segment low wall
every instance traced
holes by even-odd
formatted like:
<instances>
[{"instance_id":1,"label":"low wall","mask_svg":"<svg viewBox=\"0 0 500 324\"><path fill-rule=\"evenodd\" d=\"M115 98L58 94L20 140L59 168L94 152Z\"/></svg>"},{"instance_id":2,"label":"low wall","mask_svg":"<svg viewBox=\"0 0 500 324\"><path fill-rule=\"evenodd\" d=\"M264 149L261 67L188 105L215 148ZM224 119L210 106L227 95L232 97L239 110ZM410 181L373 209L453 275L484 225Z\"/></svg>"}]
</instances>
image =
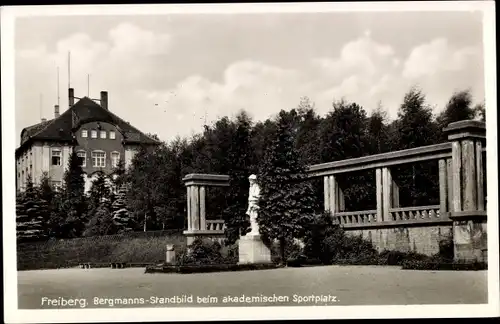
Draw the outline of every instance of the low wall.
<instances>
[{"instance_id":1,"label":"low wall","mask_svg":"<svg viewBox=\"0 0 500 324\"><path fill-rule=\"evenodd\" d=\"M453 235L452 228L452 223L448 224L417 224L412 226L408 225L392 226L388 226L380 225L376 227L366 228L355 228L357 229L343 228L348 235L352 235L361 236L365 239L369 240L378 251L389 250L394 250L404 252L415 252L431 256L440 252L440 241L445 240L451 240Z\"/></svg>"},{"instance_id":2,"label":"low wall","mask_svg":"<svg viewBox=\"0 0 500 324\"><path fill-rule=\"evenodd\" d=\"M51 240L44 242L22 243L17 245L17 266L19 270L52 269L56 268L75 267L82 263L110 263L114 262L131 263L155 263L165 261L166 244L173 244L177 247L185 248L186 238L181 231L156 231L152 232L136 232L119 235L100 236L62 240Z\"/></svg>"}]
</instances>

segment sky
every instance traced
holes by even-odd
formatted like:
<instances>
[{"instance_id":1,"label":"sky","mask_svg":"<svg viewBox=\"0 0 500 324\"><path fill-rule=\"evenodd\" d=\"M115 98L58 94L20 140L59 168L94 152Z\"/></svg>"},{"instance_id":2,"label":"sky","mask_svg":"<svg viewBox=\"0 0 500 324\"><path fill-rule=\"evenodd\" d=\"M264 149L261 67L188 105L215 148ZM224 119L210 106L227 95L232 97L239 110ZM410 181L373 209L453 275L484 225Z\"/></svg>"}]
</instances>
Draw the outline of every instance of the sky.
<instances>
[{"instance_id":1,"label":"sky","mask_svg":"<svg viewBox=\"0 0 500 324\"><path fill-rule=\"evenodd\" d=\"M391 118L395 118L404 96L412 86L419 86L436 113L440 112L455 91L470 89L475 103L483 102L484 97L482 14L478 11L452 12L357 12L214 14L170 14L139 16L36 16L17 18L15 25L15 97L17 145L22 128L38 123L41 118L52 118L59 88L61 113L68 109L68 52L71 52L70 69L70 84L77 97L99 98L100 91L108 91L109 109L145 133L153 133L166 141L200 132L205 121L209 124L222 116L233 116L243 108L257 121L273 116L281 109L288 110L297 106L303 96L308 96L321 116L332 110L332 101L343 99L361 104L368 113L381 104Z\"/></svg>"}]
</instances>

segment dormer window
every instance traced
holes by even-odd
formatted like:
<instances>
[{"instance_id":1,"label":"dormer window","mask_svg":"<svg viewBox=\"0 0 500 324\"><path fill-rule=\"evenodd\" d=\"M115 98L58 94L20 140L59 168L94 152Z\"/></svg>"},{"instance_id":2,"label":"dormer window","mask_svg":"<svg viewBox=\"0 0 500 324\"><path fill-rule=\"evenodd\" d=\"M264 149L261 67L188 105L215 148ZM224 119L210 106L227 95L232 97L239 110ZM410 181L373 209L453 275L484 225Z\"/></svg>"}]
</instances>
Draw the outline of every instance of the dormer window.
<instances>
[{"instance_id":1,"label":"dormer window","mask_svg":"<svg viewBox=\"0 0 500 324\"><path fill-rule=\"evenodd\" d=\"M101 130L100 133L100 137L101 139L105 139L107 134L106 135L106 131L105 130Z\"/></svg>"},{"instance_id":2,"label":"dormer window","mask_svg":"<svg viewBox=\"0 0 500 324\"><path fill-rule=\"evenodd\" d=\"M95 130L91 130L91 138L95 138L93 139L97 138L97 131Z\"/></svg>"},{"instance_id":3,"label":"dormer window","mask_svg":"<svg viewBox=\"0 0 500 324\"><path fill-rule=\"evenodd\" d=\"M83 138L87 138L88 136L88 132L85 128L83 131L82 129L81 135Z\"/></svg>"}]
</instances>

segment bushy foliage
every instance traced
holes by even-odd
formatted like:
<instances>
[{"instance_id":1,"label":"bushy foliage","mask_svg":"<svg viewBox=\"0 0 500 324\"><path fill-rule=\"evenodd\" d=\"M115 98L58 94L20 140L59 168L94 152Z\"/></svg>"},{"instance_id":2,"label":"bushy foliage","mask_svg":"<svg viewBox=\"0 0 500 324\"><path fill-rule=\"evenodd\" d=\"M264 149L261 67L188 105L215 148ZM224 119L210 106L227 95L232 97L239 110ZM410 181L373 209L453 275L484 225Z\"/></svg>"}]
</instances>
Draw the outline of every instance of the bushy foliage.
<instances>
[{"instance_id":1,"label":"bushy foliage","mask_svg":"<svg viewBox=\"0 0 500 324\"><path fill-rule=\"evenodd\" d=\"M222 247L220 243L209 240L195 239L192 244L188 248L188 250L176 254L176 265L212 265L232 263L234 262L234 257L227 257L222 254Z\"/></svg>"}]
</instances>

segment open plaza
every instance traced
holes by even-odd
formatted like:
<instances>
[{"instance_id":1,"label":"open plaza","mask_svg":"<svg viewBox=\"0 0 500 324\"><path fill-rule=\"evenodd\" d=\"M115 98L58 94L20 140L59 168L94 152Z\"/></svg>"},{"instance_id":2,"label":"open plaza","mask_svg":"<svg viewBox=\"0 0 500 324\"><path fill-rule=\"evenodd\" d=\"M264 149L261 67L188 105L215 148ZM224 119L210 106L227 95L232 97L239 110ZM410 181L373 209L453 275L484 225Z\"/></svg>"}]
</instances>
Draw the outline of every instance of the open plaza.
<instances>
[{"instance_id":1,"label":"open plaza","mask_svg":"<svg viewBox=\"0 0 500 324\"><path fill-rule=\"evenodd\" d=\"M69 269L26 271L18 272L18 308L23 309L35 309L145 307L264 306L381 305L481 304L488 303L487 271L426 271L402 270L398 267L382 266L317 266L319 267L290 268L254 271L192 274L145 274L143 268L109 269Z\"/></svg>"}]
</instances>

